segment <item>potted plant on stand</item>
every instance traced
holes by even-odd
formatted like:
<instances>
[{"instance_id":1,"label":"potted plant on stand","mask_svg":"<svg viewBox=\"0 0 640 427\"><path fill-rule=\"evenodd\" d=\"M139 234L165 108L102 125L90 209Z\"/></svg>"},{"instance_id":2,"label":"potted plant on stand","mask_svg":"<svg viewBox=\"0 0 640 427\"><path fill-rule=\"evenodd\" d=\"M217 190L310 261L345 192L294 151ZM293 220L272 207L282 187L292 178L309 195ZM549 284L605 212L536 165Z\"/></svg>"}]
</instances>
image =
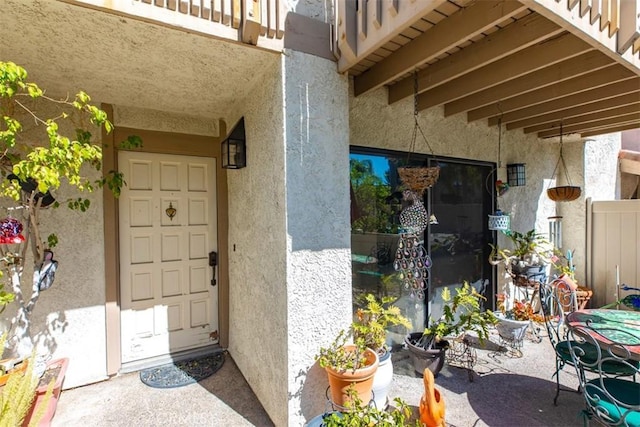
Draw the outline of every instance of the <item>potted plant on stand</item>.
<instances>
[{"instance_id":1,"label":"potted plant on stand","mask_svg":"<svg viewBox=\"0 0 640 427\"><path fill-rule=\"evenodd\" d=\"M355 388L357 396L362 402L370 402L372 395L373 378L379 364L378 355L373 349L367 348L362 338L356 339L351 344L349 341L352 331L341 330L333 342L327 347L322 347L316 357L320 366L326 370L328 376L331 399L332 404L340 409L345 407L352 400L349 391L351 387Z\"/></svg>"},{"instance_id":2,"label":"potted plant on stand","mask_svg":"<svg viewBox=\"0 0 640 427\"><path fill-rule=\"evenodd\" d=\"M489 326L495 324L497 320L493 312L489 310L481 311L480 300L485 298L474 289L468 282L464 282L463 286L456 289L456 294L452 297L447 287L442 290L443 314L437 321L430 321L425 331L410 333L404 339L416 372L422 375L425 369L429 369L436 377L444 364L446 350L449 346L448 338L454 338L461 334L470 331L475 332L481 342L489 336Z\"/></svg>"},{"instance_id":3,"label":"potted plant on stand","mask_svg":"<svg viewBox=\"0 0 640 427\"><path fill-rule=\"evenodd\" d=\"M392 297L383 297L379 300L374 294L366 294L363 298L365 305L356 311L355 319L352 325L355 340L363 340L366 347L373 349L377 353L379 360L379 365L375 375L372 390L376 407L382 409L387 407L388 403L387 399L388 393L393 377L393 369L391 353L386 344L387 338L387 328L395 326L406 328L411 326L409 319L402 315L399 307L392 305L396 298Z\"/></svg>"},{"instance_id":4,"label":"potted plant on stand","mask_svg":"<svg viewBox=\"0 0 640 427\"><path fill-rule=\"evenodd\" d=\"M513 303L509 306L509 300L505 294L499 294L497 297L499 313L497 315L498 322L495 325L501 340L501 345L509 347L514 351L516 355L520 355L520 349L522 345L525 334L532 322L544 323L544 315L537 313L530 301L522 300L513 300Z\"/></svg>"},{"instance_id":5,"label":"potted plant on stand","mask_svg":"<svg viewBox=\"0 0 640 427\"><path fill-rule=\"evenodd\" d=\"M507 271L512 278L516 286L531 286L537 283L545 283L549 274L550 266L554 252L554 246L543 235L536 233L535 228L525 233L514 231L508 231L504 233L509 239L513 245L513 249L500 249L496 247L492 249L499 254L499 260L503 262Z\"/></svg>"}]
</instances>

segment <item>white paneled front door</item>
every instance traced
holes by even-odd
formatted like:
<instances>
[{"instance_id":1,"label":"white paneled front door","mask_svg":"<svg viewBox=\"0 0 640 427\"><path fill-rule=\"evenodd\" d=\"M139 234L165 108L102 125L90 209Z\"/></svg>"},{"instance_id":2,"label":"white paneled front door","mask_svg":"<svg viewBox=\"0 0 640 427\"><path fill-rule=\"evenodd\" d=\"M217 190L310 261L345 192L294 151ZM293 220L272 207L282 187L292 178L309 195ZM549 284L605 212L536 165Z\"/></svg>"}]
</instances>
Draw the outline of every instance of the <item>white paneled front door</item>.
<instances>
[{"instance_id":1,"label":"white paneled front door","mask_svg":"<svg viewBox=\"0 0 640 427\"><path fill-rule=\"evenodd\" d=\"M209 264L209 253L217 250L215 171L215 159L210 158L121 151L119 155L119 168L126 182L119 200L120 283L122 364L166 355L178 351L192 349L217 342L218 318L218 304L217 287L212 286L213 271Z\"/></svg>"}]
</instances>

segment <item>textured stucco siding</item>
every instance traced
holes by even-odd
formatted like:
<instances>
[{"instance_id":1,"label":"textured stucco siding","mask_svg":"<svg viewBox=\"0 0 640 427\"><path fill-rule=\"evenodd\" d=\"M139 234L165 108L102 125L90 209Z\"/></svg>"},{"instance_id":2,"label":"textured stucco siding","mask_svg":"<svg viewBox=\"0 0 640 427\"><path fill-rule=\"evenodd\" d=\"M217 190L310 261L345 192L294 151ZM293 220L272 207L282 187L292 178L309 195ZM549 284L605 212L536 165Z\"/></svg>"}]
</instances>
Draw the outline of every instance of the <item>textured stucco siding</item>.
<instances>
[{"instance_id":1,"label":"textured stucco siding","mask_svg":"<svg viewBox=\"0 0 640 427\"><path fill-rule=\"evenodd\" d=\"M351 319L351 283L349 197L348 80L335 72L335 63L297 52L286 52L283 63L285 80L286 118L286 208L288 247L287 276L288 324L288 371L289 413L288 426L298 426L324 410L327 382L326 373L315 364L314 355L333 340L341 328L347 328Z\"/></svg>"},{"instance_id":2,"label":"textured stucco siding","mask_svg":"<svg viewBox=\"0 0 640 427\"><path fill-rule=\"evenodd\" d=\"M230 315L229 352L267 412L278 426L286 421L287 392L287 279L285 175L284 162L283 96L280 62L278 57L264 70L262 84L255 86L251 96L239 102L242 108L231 116L244 115L246 136L247 168L227 171L229 202L229 247ZM227 125L232 127L237 119Z\"/></svg>"},{"instance_id":3,"label":"textured stucco siding","mask_svg":"<svg viewBox=\"0 0 640 427\"><path fill-rule=\"evenodd\" d=\"M220 131L219 126L219 121L215 118L208 118L148 109L127 106L113 105L113 116L114 126L150 130L162 132L191 134L193 135L218 136Z\"/></svg>"},{"instance_id":4,"label":"textured stucco siding","mask_svg":"<svg viewBox=\"0 0 640 427\"><path fill-rule=\"evenodd\" d=\"M102 191L80 193L64 181L62 185L54 194L61 205L58 209L51 208L41 209L39 213L41 238L46 241L47 235L55 233L60 241L53 249L54 257L59 263L52 288L41 292L32 315L31 333L39 355L52 358L67 357L71 360L65 380L65 387L71 387L97 381L106 378L104 255L103 238ZM40 143L46 142L47 138L43 125L37 126L28 116L23 122L23 139ZM26 269L23 275L22 289L28 299L30 295L33 262L30 249L27 253ZM90 207L87 212L71 211L66 206L66 199L84 197L90 199ZM39 102L37 111L41 118L56 117L60 111L43 102ZM74 126L67 121L59 121L60 132L71 137L75 136ZM88 168L83 171L92 181L100 177L99 172ZM99 144L100 132L94 127L94 143ZM8 318L16 311L11 307L1 316ZM5 198L2 206L15 205ZM56 97L55 91L50 91L48 95Z\"/></svg>"}]
</instances>

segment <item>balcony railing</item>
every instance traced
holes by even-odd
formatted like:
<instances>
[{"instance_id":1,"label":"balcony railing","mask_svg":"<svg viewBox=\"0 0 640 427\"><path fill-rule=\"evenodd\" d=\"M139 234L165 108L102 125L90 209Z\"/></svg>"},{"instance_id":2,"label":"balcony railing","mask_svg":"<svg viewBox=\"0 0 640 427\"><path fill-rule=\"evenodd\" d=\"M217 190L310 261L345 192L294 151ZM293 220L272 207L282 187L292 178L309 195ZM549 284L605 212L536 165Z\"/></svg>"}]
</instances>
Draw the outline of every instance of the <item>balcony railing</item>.
<instances>
[{"instance_id":1,"label":"balcony railing","mask_svg":"<svg viewBox=\"0 0 640 427\"><path fill-rule=\"evenodd\" d=\"M347 71L400 34L406 38L412 24L429 13L437 9L441 12L450 8L451 4L445 0L337 0L335 46L335 53L339 60L339 71ZM591 44L598 42L613 54L621 56L625 60L637 65L640 47L640 1L636 0L520 0L520 2L505 1L504 7L514 7L519 3L570 31ZM415 32L419 34L419 28Z\"/></svg>"},{"instance_id":2,"label":"balcony railing","mask_svg":"<svg viewBox=\"0 0 640 427\"><path fill-rule=\"evenodd\" d=\"M180 28L199 33L258 46L270 49L281 50L284 33L286 12L286 0L76 0L71 2L123 15L135 17L143 20Z\"/></svg>"}]
</instances>

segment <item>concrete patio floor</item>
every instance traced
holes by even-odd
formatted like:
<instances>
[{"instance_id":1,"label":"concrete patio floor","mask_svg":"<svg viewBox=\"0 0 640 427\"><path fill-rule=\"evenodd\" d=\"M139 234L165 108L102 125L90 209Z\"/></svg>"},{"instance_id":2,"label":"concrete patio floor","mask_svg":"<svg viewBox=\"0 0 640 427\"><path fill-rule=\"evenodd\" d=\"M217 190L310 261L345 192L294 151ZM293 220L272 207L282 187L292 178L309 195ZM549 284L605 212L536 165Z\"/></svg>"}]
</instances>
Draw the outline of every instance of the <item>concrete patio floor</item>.
<instances>
[{"instance_id":1,"label":"concrete patio floor","mask_svg":"<svg viewBox=\"0 0 640 427\"><path fill-rule=\"evenodd\" d=\"M269 426L273 425L228 353L224 366L212 376L196 384L172 389L154 389L140 382L138 373L123 374L104 382L63 391L52 426L74 426ZM446 404L446 420L449 427L503 426L508 427L564 426L583 426L580 412L584 406L581 395L570 392L561 392L558 406L553 405L555 390L555 359L548 339L545 335L540 343L533 342L533 335L525 340L521 358L499 351L497 335L494 330L484 349L477 348L477 358L471 382L467 370L446 365L436 380L436 387L443 393ZM423 391L423 381L414 371L406 349L393 353L394 377L389 398L400 397L416 409ZM567 366L560 374L561 384L568 388L577 389L578 381L573 367Z\"/></svg>"}]
</instances>

